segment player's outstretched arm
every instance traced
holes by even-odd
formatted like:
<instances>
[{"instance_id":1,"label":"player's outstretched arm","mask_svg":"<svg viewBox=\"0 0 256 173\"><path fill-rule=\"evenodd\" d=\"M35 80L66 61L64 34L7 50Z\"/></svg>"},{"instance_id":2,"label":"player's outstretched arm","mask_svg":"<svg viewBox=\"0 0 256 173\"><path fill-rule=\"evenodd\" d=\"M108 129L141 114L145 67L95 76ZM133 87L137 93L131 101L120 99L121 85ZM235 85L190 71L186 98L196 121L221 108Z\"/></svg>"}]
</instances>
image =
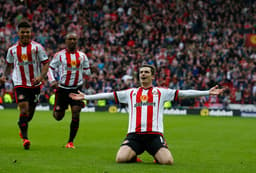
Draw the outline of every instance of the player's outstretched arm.
<instances>
[{"instance_id":1,"label":"player's outstretched arm","mask_svg":"<svg viewBox=\"0 0 256 173\"><path fill-rule=\"evenodd\" d=\"M227 88L224 88L218 89L218 85L217 85L213 87L209 90L209 94L212 95L219 95L223 93Z\"/></svg>"},{"instance_id":2,"label":"player's outstretched arm","mask_svg":"<svg viewBox=\"0 0 256 173\"><path fill-rule=\"evenodd\" d=\"M78 94L74 93L70 93L69 96L70 97L74 100L94 100L105 99L109 99L113 100L114 98L114 93L100 93L92 95L86 95L80 91L78 91Z\"/></svg>"},{"instance_id":3,"label":"player's outstretched arm","mask_svg":"<svg viewBox=\"0 0 256 173\"><path fill-rule=\"evenodd\" d=\"M213 87L209 90L202 91L198 90L179 90L178 95L181 98L188 98L197 97L204 96L215 95L219 95L223 93L226 89L227 88L218 89L218 85L217 85Z\"/></svg>"},{"instance_id":4,"label":"player's outstretched arm","mask_svg":"<svg viewBox=\"0 0 256 173\"><path fill-rule=\"evenodd\" d=\"M78 94L74 93L70 93L69 96L71 98L74 100L84 100L85 98L85 94L80 91L78 91Z\"/></svg>"}]
</instances>

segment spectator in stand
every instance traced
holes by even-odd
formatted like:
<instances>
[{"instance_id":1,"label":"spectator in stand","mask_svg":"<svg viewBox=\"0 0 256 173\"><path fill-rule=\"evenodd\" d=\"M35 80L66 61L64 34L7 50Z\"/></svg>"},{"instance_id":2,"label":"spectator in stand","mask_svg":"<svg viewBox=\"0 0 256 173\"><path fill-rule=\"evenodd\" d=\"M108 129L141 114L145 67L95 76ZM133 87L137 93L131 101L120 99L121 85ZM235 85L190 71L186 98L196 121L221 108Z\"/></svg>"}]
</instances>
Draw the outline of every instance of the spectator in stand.
<instances>
[{"instance_id":1,"label":"spectator in stand","mask_svg":"<svg viewBox=\"0 0 256 173\"><path fill-rule=\"evenodd\" d=\"M141 64L143 61L156 65L158 84L162 78L167 81L177 76L178 81L187 81L195 79L191 74L201 75L202 77L196 81L190 82L192 86L188 88L195 88L203 83L205 88L209 88L207 82L208 74L213 74L215 83L219 82L224 75L231 81L232 85L230 85L231 95L237 85L238 80L237 71L241 71L245 77L250 75L255 67L255 49L244 46L244 36L248 33L255 33L256 29L253 18L255 17L255 1L247 1L239 0L232 3L232 9L229 1L222 0L216 1L166 1L160 0L138 1L134 0L126 1L85 1L70 1L67 3L63 1L52 0L48 4L40 1L8 1L1 4L0 9L2 18L0 18L0 57L5 56L5 52L13 40L17 39L15 29L15 24L23 18L30 18L36 34L33 37L44 44L49 56L53 56L53 52L63 48L63 37L70 29L74 29L79 32L80 40L78 44L79 48L87 54L90 60L90 64L94 64L100 68L104 65L104 78L107 82L110 76L114 76L116 82L120 82L122 68L129 67L129 64L136 64L131 70L136 72L136 66ZM161 73L159 73L163 66L168 67L171 73L160 78ZM178 82L177 87L183 88L183 82ZM49 38L48 40L38 38L39 35ZM103 61L97 61L103 57ZM252 84L253 80L247 80ZM96 88L97 92L102 88ZM115 69L112 74L111 69ZM121 89L113 87L113 89ZM172 55L169 60L169 55ZM120 86L120 83L115 86Z\"/></svg>"}]
</instances>

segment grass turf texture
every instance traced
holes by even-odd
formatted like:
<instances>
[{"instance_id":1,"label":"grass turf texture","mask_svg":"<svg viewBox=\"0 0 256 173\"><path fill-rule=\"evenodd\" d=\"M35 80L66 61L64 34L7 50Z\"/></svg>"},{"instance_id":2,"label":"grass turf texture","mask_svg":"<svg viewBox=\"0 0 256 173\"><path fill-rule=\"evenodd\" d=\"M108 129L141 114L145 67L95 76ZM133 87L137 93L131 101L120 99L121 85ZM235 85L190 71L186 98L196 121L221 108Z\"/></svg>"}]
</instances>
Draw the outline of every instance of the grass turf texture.
<instances>
[{"instance_id":1,"label":"grass turf texture","mask_svg":"<svg viewBox=\"0 0 256 173\"><path fill-rule=\"evenodd\" d=\"M226 117L175 116L165 116L165 136L175 160L175 164L172 166L159 165L153 163L153 158L147 153L142 154L140 157L145 163L119 164L115 163L115 156L120 144L126 135L128 116L125 114L101 112L93 113L81 113L80 129L75 141L76 150L63 148L68 139L70 118L71 118L70 112L67 112L63 120L59 122L55 121L52 116L52 112L47 111L45 112L37 111L34 118L30 124L29 131L29 135L31 142L31 149L27 151L22 148L22 141L19 137L17 124L18 110L0 110L1 123L0 130L0 172L3 173L26 173L38 172L43 173L59 172L64 173L76 172L101 173L120 173L125 172L144 173L159 173L163 172L182 173L199 173L203 172L212 173L247 173L256 171L256 138L255 134L256 130L256 118Z\"/></svg>"}]
</instances>

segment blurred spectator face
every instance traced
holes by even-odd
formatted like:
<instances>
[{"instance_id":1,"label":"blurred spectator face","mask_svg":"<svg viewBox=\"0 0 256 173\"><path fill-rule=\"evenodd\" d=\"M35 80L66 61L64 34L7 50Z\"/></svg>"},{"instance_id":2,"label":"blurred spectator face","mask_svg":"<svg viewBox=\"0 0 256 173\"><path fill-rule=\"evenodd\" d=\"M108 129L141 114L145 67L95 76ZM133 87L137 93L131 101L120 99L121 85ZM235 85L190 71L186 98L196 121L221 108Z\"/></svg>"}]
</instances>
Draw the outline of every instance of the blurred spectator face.
<instances>
[{"instance_id":1,"label":"blurred spectator face","mask_svg":"<svg viewBox=\"0 0 256 173\"><path fill-rule=\"evenodd\" d=\"M68 35L67 33L66 40L66 44L67 48L70 52L74 52L76 49L77 43L78 41L77 34L73 33L69 33Z\"/></svg>"},{"instance_id":2,"label":"blurred spectator face","mask_svg":"<svg viewBox=\"0 0 256 173\"><path fill-rule=\"evenodd\" d=\"M31 35L31 28L27 27L21 27L20 29L19 27L18 33L20 42L22 45L26 45L30 43Z\"/></svg>"}]
</instances>

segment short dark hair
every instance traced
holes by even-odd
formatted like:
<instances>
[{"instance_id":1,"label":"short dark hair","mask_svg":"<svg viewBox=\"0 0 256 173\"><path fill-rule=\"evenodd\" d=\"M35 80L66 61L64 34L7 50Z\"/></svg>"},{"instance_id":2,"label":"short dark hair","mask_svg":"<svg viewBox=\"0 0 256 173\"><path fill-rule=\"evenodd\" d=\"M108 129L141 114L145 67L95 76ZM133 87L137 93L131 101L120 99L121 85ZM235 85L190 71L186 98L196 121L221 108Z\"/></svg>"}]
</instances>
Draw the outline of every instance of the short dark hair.
<instances>
[{"instance_id":1,"label":"short dark hair","mask_svg":"<svg viewBox=\"0 0 256 173\"><path fill-rule=\"evenodd\" d=\"M155 66L148 64L144 64L140 66L139 70L144 67L149 67L151 70L152 75L155 75L156 70Z\"/></svg>"},{"instance_id":2,"label":"short dark hair","mask_svg":"<svg viewBox=\"0 0 256 173\"><path fill-rule=\"evenodd\" d=\"M18 25L18 29L23 28L31 28L31 27L30 23L26 20L22 20Z\"/></svg>"},{"instance_id":3,"label":"short dark hair","mask_svg":"<svg viewBox=\"0 0 256 173\"><path fill-rule=\"evenodd\" d=\"M65 36L65 41L70 35L74 35L72 34L76 35L77 38L78 36L79 35L75 32L68 32Z\"/></svg>"}]
</instances>

